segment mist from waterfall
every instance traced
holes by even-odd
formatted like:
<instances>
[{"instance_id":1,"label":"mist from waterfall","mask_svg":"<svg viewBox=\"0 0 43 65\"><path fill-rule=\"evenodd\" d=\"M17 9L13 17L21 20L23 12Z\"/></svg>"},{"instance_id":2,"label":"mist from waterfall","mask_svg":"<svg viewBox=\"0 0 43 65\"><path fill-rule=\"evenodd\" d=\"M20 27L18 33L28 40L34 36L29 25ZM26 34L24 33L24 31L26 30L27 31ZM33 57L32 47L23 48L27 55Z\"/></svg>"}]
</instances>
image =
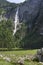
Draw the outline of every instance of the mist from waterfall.
<instances>
[{"instance_id":1,"label":"mist from waterfall","mask_svg":"<svg viewBox=\"0 0 43 65\"><path fill-rule=\"evenodd\" d=\"M15 34L17 30L17 25L19 24L19 20L18 13L19 9L18 7L15 15L15 19L14 23L15 27L13 31L13 36Z\"/></svg>"}]
</instances>

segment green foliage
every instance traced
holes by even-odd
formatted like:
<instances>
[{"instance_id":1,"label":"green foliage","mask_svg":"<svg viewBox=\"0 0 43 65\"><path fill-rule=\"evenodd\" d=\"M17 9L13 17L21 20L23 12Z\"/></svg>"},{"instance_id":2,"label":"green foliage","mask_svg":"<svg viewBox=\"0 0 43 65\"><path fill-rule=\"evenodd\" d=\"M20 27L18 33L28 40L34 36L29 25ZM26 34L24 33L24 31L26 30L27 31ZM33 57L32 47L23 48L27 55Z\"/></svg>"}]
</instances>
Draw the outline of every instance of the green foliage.
<instances>
[{"instance_id":1,"label":"green foliage","mask_svg":"<svg viewBox=\"0 0 43 65\"><path fill-rule=\"evenodd\" d=\"M19 48L23 48L21 47L25 45L23 43L22 40L25 36L27 27L26 24L22 23L21 26L21 27L14 36L14 38L15 46Z\"/></svg>"},{"instance_id":2,"label":"green foliage","mask_svg":"<svg viewBox=\"0 0 43 65\"><path fill-rule=\"evenodd\" d=\"M7 21L4 20L0 22L0 47L4 48L4 47L9 49L12 48L13 44L13 28L11 20L7 20Z\"/></svg>"},{"instance_id":3,"label":"green foliage","mask_svg":"<svg viewBox=\"0 0 43 65\"><path fill-rule=\"evenodd\" d=\"M43 35L42 37L39 33L38 35L38 31L37 33L38 29L37 25L36 25L30 28L32 29L29 29L28 25L30 24L28 23L23 22L21 26L21 29L17 31L17 32L14 37L15 46L18 47L29 49L39 48L43 47L43 42L42 44L43 40Z\"/></svg>"},{"instance_id":4,"label":"green foliage","mask_svg":"<svg viewBox=\"0 0 43 65\"><path fill-rule=\"evenodd\" d=\"M38 31L37 27L38 26L36 26L31 29L29 29L27 23L23 22L21 25L21 28L17 31L15 35L13 37L13 22L12 24L11 20L7 20L7 21L4 20L0 22L0 47L3 48L4 47L10 49L13 47L15 47L16 49L16 47L20 48L24 48L29 49L27 48L31 49L35 48L39 48L43 46L42 41L43 43L43 36L41 36L38 34L37 33L37 29Z\"/></svg>"}]
</instances>

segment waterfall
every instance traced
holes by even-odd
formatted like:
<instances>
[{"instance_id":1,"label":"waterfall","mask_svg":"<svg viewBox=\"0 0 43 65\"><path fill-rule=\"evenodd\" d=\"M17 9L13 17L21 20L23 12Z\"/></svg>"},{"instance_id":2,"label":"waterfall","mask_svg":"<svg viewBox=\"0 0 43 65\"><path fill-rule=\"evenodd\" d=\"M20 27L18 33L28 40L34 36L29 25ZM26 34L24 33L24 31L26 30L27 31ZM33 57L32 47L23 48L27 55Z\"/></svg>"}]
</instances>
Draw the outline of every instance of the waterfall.
<instances>
[{"instance_id":1,"label":"waterfall","mask_svg":"<svg viewBox=\"0 0 43 65\"><path fill-rule=\"evenodd\" d=\"M14 23L15 27L13 31L13 36L15 34L17 30L17 25L19 24L19 20L18 13L19 9L18 7L15 15L15 19Z\"/></svg>"}]
</instances>

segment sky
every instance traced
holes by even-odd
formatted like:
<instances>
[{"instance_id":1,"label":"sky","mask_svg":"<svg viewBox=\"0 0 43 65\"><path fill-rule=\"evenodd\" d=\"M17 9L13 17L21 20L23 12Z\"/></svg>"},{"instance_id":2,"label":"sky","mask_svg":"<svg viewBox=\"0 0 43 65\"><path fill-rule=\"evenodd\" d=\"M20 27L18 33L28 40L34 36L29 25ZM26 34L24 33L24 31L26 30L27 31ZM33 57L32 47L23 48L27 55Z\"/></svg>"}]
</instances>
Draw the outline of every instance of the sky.
<instances>
[{"instance_id":1,"label":"sky","mask_svg":"<svg viewBox=\"0 0 43 65\"><path fill-rule=\"evenodd\" d=\"M20 3L26 1L24 0L6 0L13 3Z\"/></svg>"}]
</instances>

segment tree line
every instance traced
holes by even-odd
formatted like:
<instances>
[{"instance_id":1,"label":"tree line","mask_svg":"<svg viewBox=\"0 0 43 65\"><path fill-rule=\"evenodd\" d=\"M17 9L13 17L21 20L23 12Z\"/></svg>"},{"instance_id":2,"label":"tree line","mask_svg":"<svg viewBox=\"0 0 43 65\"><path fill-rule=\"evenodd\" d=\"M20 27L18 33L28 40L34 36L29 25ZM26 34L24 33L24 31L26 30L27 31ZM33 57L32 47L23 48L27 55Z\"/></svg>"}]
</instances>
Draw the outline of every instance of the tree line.
<instances>
[{"instance_id":1,"label":"tree line","mask_svg":"<svg viewBox=\"0 0 43 65\"><path fill-rule=\"evenodd\" d=\"M16 48L24 48L25 49L26 48L31 49L43 47L43 36L42 36L38 34L37 33L37 27L36 26L31 29L33 30L29 30L27 23L24 23L24 21L21 25L21 28L17 31L15 35L13 37L13 21L9 19L10 20L5 21L7 20L2 20L0 23L0 48L6 48L10 49L18 47Z\"/></svg>"}]
</instances>

